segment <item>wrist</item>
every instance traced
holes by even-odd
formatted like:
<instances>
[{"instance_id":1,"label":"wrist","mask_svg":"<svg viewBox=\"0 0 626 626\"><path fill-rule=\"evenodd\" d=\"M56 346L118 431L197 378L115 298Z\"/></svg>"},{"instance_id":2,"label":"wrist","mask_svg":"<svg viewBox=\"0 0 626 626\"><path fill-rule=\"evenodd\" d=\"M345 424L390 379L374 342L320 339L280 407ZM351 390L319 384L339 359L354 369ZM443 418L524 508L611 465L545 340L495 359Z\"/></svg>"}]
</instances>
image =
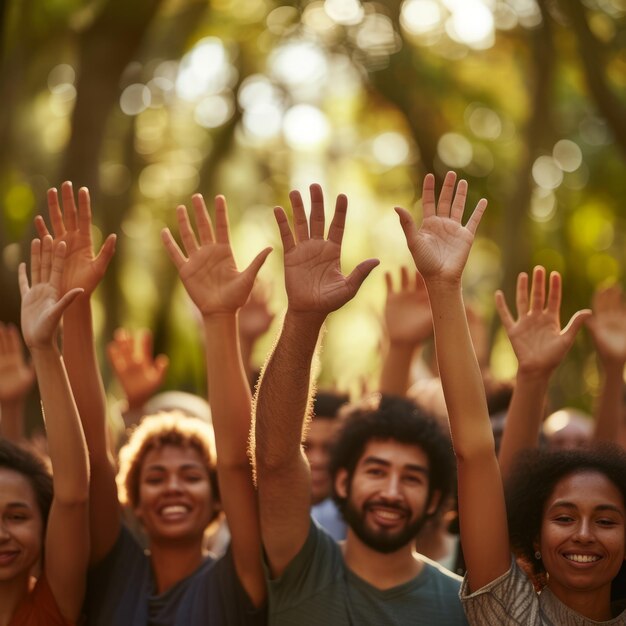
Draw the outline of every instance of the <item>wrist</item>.
<instances>
[{"instance_id":1,"label":"wrist","mask_svg":"<svg viewBox=\"0 0 626 626\"><path fill-rule=\"evenodd\" d=\"M289 304L285 316L285 323L294 324L309 329L315 329L319 332L325 321L327 314L315 311L310 311L294 310Z\"/></svg>"}]
</instances>

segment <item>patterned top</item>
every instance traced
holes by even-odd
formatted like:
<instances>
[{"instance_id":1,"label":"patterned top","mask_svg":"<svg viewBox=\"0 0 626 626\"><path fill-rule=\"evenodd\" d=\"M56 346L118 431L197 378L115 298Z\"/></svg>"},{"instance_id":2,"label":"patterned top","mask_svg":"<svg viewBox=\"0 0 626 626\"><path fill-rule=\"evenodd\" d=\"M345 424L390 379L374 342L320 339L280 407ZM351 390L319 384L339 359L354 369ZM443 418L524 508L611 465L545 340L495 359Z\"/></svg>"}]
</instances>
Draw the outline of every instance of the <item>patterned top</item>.
<instances>
[{"instance_id":1,"label":"patterned top","mask_svg":"<svg viewBox=\"0 0 626 626\"><path fill-rule=\"evenodd\" d=\"M486 625L517 626L626 626L626 610L611 620L599 622L582 616L565 605L546 587L540 594L536 592L531 581L513 559L511 567L505 574L473 593L469 593L467 577L463 580L460 595L470 626Z\"/></svg>"}]
</instances>

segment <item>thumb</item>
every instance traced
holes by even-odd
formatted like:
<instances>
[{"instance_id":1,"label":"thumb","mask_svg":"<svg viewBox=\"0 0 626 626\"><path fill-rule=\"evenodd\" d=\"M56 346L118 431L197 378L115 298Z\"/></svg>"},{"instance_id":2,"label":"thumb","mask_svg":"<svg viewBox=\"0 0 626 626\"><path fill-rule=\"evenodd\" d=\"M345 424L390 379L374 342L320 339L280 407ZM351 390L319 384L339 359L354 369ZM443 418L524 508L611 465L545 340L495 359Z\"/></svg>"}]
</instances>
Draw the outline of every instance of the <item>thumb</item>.
<instances>
[{"instance_id":1,"label":"thumb","mask_svg":"<svg viewBox=\"0 0 626 626\"><path fill-rule=\"evenodd\" d=\"M116 234L110 234L105 241L100 250L94 262L99 275L103 277L115 252L116 240Z\"/></svg>"},{"instance_id":2,"label":"thumb","mask_svg":"<svg viewBox=\"0 0 626 626\"><path fill-rule=\"evenodd\" d=\"M248 282L253 283L260 269L263 265L268 256L272 251L272 247L267 247L258 254L257 255L243 272L243 274Z\"/></svg>"},{"instance_id":3,"label":"thumb","mask_svg":"<svg viewBox=\"0 0 626 626\"><path fill-rule=\"evenodd\" d=\"M573 343L575 337L579 330L592 315L592 311L589 309L584 309L575 313L570 320L567 325L562 331L562 335L567 336L571 343Z\"/></svg>"},{"instance_id":4,"label":"thumb","mask_svg":"<svg viewBox=\"0 0 626 626\"><path fill-rule=\"evenodd\" d=\"M374 258L372 259L368 259L358 264L349 275L346 280L351 292L352 296L356 294L361 285L375 267L379 265L380 261Z\"/></svg>"}]
</instances>

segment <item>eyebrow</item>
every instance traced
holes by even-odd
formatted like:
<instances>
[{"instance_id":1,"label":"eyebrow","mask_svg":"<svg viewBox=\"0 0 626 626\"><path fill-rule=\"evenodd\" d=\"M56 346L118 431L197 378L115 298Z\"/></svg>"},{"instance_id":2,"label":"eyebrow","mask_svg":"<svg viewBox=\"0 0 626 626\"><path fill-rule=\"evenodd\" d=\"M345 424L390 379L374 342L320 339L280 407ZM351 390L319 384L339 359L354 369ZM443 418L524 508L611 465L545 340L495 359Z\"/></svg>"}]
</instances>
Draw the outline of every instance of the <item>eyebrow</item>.
<instances>
[{"instance_id":1,"label":"eyebrow","mask_svg":"<svg viewBox=\"0 0 626 626\"><path fill-rule=\"evenodd\" d=\"M9 502L7 506L7 508L21 508L29 510L32 508L28 503L24 502L16 501L18 502Z\"/></svg>"},{"instance_id":2,"label":"eyebrow","mask_svg":"<svg viewBox=\"0 0 626 626\"><path fill-rule=\"evenodd\" d=\"M188 463L177 467L176 470L187 470L191 469L196 470L201 470L205 467L198 463ZM158 464L151 464L145 468L145 471L160 471L164 472L169 470L166 466Z\"/></svg>"},{"instance_id":3,"label":"eyebrow","mask_svg":"<svg viewBox=\"0 0 626 626\"><path fill-rule=\"evenodd\" d=\"M363 465L381 465L385 467L391 467L391 462L376 456L367 456L363 461ZM419 464L405 464L402 468L415 472L422 473L429 476L429 469Z\"/></svg>"},{"instance_id":4,"label":"eyebrow","mask_svg":"<svg viewBox=\"0 0 626 626\"><path fill-rule=\"evenodd\" d=\"M612 511L617 513L624 518L624 512L618 507L614 505L610 504L601 504L594 507L594 511ZM550 506L550 510L555 508L559 508L578 509L577 505L571 502L567 501L557 501Z\"/></svg>"}]
</instances>

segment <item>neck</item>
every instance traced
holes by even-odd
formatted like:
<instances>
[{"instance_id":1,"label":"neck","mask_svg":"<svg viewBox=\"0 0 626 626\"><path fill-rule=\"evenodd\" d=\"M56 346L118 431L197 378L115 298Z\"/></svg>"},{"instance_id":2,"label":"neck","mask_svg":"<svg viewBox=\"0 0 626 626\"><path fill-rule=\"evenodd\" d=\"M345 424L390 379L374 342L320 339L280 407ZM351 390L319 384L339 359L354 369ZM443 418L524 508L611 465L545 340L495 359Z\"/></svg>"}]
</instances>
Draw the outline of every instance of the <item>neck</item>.
<instances>
[{"instance_id":1,"label":"neck","mask_svg":"<svg viewBox=\"0 0 626 626\"><path fill-rule=\"evenodd\" d=\"M200 566L203 560L202 540L182 544L178 542L154 542L150 544L151 561L158 593L163 593L180 581L190 575Z\"/></svg>"},{"instance_id":2,"label":"neck","mask_svg":"<svg viewBox=\"0 0 626 626\"><path fill-rule=\"evenodd\" d=\"M382 590L391 588L409 581L417 576L423 570L423 564L413 550L413 542L410 542L393 553L383 553L375 550L363 543L354 533L351 528L348 528L346 540L343 545L343 551L345 563L351 571L373 586Z\"/></svg>"},{"instance_id":3,"label":"neck","mask_svg":"<svg viewBox=\"0 0 626 626\"><path fill-rule=\"evenodd\" d=\"M29 589L29 576L23 577L13 578L9 580L0 582L0 626L7 626L10 622L17 608L22 600L28 595Z\"/></svg>"},{"instance_id":4,"label":"neck","mask_svg":"<svg viewBox=\"0 0 626 626\"><path fill-rule=\"evenodd\" d=\"M587 591L576 590L572 591L551 585L549 580L547 586L554 595L564 604L581 615L591 620L602 622L612 619L610 592L611 591L610 584L598 589Z\"/></svg>"}]
</instances>

